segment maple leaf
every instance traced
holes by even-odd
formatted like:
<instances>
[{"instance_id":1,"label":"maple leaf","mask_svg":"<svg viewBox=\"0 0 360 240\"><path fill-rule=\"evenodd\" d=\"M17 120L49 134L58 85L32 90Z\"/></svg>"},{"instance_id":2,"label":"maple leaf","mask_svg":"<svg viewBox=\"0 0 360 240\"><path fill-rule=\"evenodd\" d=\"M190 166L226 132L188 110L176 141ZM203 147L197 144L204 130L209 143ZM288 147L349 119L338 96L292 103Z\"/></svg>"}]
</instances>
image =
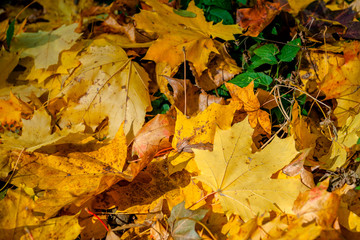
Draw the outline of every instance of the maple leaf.
<instances>
[{"instance_id":1,"label":"maple leaf","mask_svg":"<svg viewBox=\"0 0 360 240\"><path fill-rule=\"evenodd\" d=\"M197 17L183 17L175 13L172 8L155 0L146 0L145 2L152 7L152 11L142 10L140 14L133 16L138 28L157 33L159 37L147 52L145 59L153 60L157 63L161 62L165 62L170 65L173 70L184 61L183 46L186 52L186 59L193 64L199 77L205 69L211 52L219 54L213 39L217 37L226 40L234 40L233 34L241 34L240 28L235 25L223 25L222 23L214 24L206 21L202 10L196 7L194 1L190 1L187 11L194 13Z\"/></svg>"},{"instance_id":2,"label":"maple leaf","mask_svg":"<svg viewBox=\"0 0 360 240\"><path fill-rule=\"evenodd\" d=\"M19 59L19 55L16 53L8 52L3 49L1 49L0 52L0 87L5 87L6 85L6 81L10 73L11 73L18 63Z\"/></svg>"},{"instance_id":3,"label":"maple leaf","mask_svg":"<svg viewBox=\"0 0 360 240\"><path fill-rule=\"evenodd\" d=\"M59 150L57 155L35 152L31 154L23 152L19 157L18 169L14 175L12 185L19 186L25 182L27 187L34 188L41 193L39 198L34 206L34 211L42 213L42 220L45 220L57 213L63 207L70 204L75 204L80 205L95 195L100 193L116 182L122 179L129 179L122 171L126 162L127 150L126 140L122 126L121 126L114 139L108 144L91 141L86 144L74 146L59 145ZM11 158L10 164L17 159Z\"/></svg>"},{"instance_id":4,"label":"maple leaf","mask_svg":"<svg viewBox=\"0 0 360 240\"><path fill-rule=\"evenodd\" d=\"M358 114L354 117L349 117L346 122L344 126L337 132L337 138L332 142L331 147L329 153L320 158L320 162L324 165L322 167L333 171L345 164L347 160L347 150L356 144L358 140L359 131L360 127L360 114Z\"/></svg>"},{"instance_id":5,"label":"maple leaf","mask_svg":"<svg viewBox=\"0 0 360 240\"><path fill-rule=\"evenodd\" d=\"M254 93L254 83L253 81L246 87L242 88L235 85L231 83L226 83L226 87L227 87L232 97L232 100L241 103L238 109L242 109L247 112L250 125L255 129L258 125L265 130L266 133L271 134L271 124L269 114L265 111L260 109L260 103L257 97Z\"/></svg>"},{"instance_id":6,"label":"maple leaf","mask_svg":"<svg viewBox=\"0 0 360 240\"><path fill-rule=\"evenodd\" d=\"M193 149L195 156L195 160L201 173L197 178L208 185L216 192L225 211L232 212L239 215L246 220L268 209L277 210L276 204L281 210L287 212L291 211L292 203L296 198L300 190L305 188L298 179L271 179L272 174L279 170L291 161L298 153L295 148L295 144L293 138L281 139L276 137L265 149L254 154L251 153L252 135L253 130L247 120L233 125L231 129L225 130L217 129L215 136L213 151Z\"/></svg>"},{"instance_id":7,"label":"maple leaf","mask_svg":"<svg viewBox=\"0 0 360 240\"><path fill-rule=\"evenodd\" d=\"M2 234L1 238L6 239L25 239L29 237L28 232L33 237L37 239L74 239L81 233L81 227L78 222L78 214L71 216L63 216L50 219L46 221L41 221L34 212L35 202L24 190L24 186L22 184L17 190L8 190L5 198L1 200L0 209L0 230Z\"/></svg>"},{"instance_id":8,"label":"maple leaf","mask_svg":"<svg viewBox=\"0 0 360 240\"><path fill-rule=\"evenodd\" d=\"M58 57L61 52L70 48L74 45L76 40L82 35L74 32L78 25L79 24L75 23L70 25L61 27L53 31L49 32L44 32L40 31L37 33L23 33L15 37L15 39L12 45L12 51L22 50L20 56L20 57L24 57L29 56L33 57L35 61L35 67L39 69L42 68L47 68L51 65L58 63Z\"/></svg>"},{"instance_id":9,"label":"maple leaf","mask_svg":"<svg viewBox=\"0 0 360 240\"><path fill-rule=\"evenodd\" d=\"M222 105L214 103L207 108L202 112L198 113L195 117L188 118L179 110L177 110L177 120L175 126L175 131L174 138L172 142L172 146L179 151L190 151L191 153L191 148L198 147L196 148L208 149L212 147L213 140L216 128L218 125L221 129L225 129L230 128L233 117L237 104L232 102L230 105Z\"/></svg>"},{"instance_id":10,"label":"maple leaf","mask_svg":"<svg viewBox=\"0 0 360 240\"><path fill-rule=\"evenodd\" d=\"M107 137L111 139L114 137L121 123L125 121L125 131L130 142L142 126L145 120L145 112L151 109L150 99L147 86L150 79L144 69L138 64L130 60L122 48L111 44L107 40L101 39L97 39L91 44L79 59L82 65L76 73L72 74L68 84L59 95L67 100L68 104L67 108L63 111L59 125L63 128L84 122L94 131L104 121L108 118L109 126Z\"/></svg>"},{"instance_id":11,"label":"maple leaf","mask_svg":"<svg viewBox=\"0 0 360 240\"><path fill-rule=\"evenodd\" d=\"M87 136L83 134L77 134L84 131L85 126L81 124L75 125L70 129L66 128L60 131L51 134L51 116L47 113L45 109L40 109L35 111L35 112L31 119L28 120L22 119L22 135L19 137L15 137L4 135L2 136L3 146L5 148L16 148L20 149L25 148L31 152L43 146L64 143L77 142Z\"/></svg>"},{"instance_id":12,"label":"maple leaf","mask_svg":"<svg viewBox=\"0 0 360 240\"><path fill-rule=\"evenodd\" d=\"M207 210L201 209L193 210L189 210L185 208L185 202L183 202L173 207L170 216L168 220L171 230L171 235L175 240L179 239L201 239L199 235L195 232L195 226L196 222L202 220L207 212Z\"/></svg>"}]
</instances>

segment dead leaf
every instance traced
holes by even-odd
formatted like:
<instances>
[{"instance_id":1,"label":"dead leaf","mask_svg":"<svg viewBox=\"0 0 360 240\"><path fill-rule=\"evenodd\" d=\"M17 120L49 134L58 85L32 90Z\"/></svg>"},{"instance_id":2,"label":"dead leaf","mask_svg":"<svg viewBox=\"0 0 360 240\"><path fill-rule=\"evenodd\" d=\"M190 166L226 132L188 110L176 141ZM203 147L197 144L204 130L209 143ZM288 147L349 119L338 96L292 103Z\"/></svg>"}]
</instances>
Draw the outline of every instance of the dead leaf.
<instances>
[{"instance_id":1,"label":"dead leaf","mask_svg":"<svg viewBox=\"0 0 360 240\"><path fill-rule=\"evenodd\" d=\"M175 127L175 131L174 138L172 142L173 148L180 152L185 150L184 149L191 152L190 148L195 147L204 149L208 149L211 147L215 133L216 126L218 126L222 129L226 129L230 127L235 109L236 104L225 105L221 105L214 103L202 112L193 117L189 118L182 114L181 111L177 110L177 115ZM191 146L188 149L187 146Z\"/></svg>"},{"instance_id":2,"label":"dead leaf","mask_svg":"<svg viewBox=\"0 0 360 240\"><path fill-rule=\"evenodd\" d=\"M99 40L94 41L79 59L82 63L82 67L78 69L77 73L73 74L70 82L58 96L64 96L68 103L67 108L63 111L59 125L63 128L85 122L84 123L94 131L107 117L109 120L109 127L107 137L111 139L116 133L122 121L125 121L125 130L129 143L142 126L145 118L145 112L151 109L150 98L147 89L148 82L150 81L147 74L142 67L128 58L125 52L122 48L110 44L105 40Z\"/></svg>"},{"instance_id":3,"label":"dead leaf","mask_svg":"<svg viewBox=\"0 0 360 240\"><path fill-rule=\"evenodd\" d=\"M252 82L246 87L242 88L230 83L225 84L230 93L232 97L232 100L240 103L240 107L236 110L243 110L249 115L248 120L252 128L256 128L258 126L262 128L266 133L271 134L271 124L269 114L263 110L260 109L260 104L258 99L254 93L254 83Z\"/></svg>"},{"instance_id":4,"label":"dead leaf","mask_svg":"<svg viewBox=\"0 0 360 240\"><path fill-rule=\"evenodd\" d=\"M244 34L248 36L257 37L260 32L268 25L271 23L271 22L280 11L280 3L271 3L267 1L263 0L257 0L257 2L253 8L246 8L238 9L237 12L236 22L238 23L240 27L246 30Z\"/></svg>"},{"instance_id":5,"label":"dead leaf","mask_svg":"<svg viewBox=\"0 0 360 240\"><path fill-rule=\"evenodd\" d=\"M316 187L303 193L300 193L294 204L293 210L301 220L305 224L314 221L320 226L324 228L331 227L337 217L337 213L339 206L340 198L337 194L328 192L327 186L322 186Z\"/></svg>"},{"instance_id":6,"label":"dead leaf","mask_svg":"<svg viewBox=\"0 0 360 240\"><path fill-rule=\"evenodd\" d=\"M217 129L214 142L214 150L212 151L193 149L195 156L195 160L202 174L197 178L211 187L217 194L224 209L232 213L239 214L243 220L247 220L253 217L267 209L278 210L278 206L283 212L291 212L292 204L300 191L305 188L299 180L295 179L271 179L271 175L275 172L279 170L297 155L293 138L281 139L276 137L267 147L260 152L253 154L251 152L251 147L252 141L251 137L253 130L246 120L234 125L231 129L225 130Z\"/></svg>"},{"instance_id":7,"label":"dead leaf","mask_svg":"<svg viewBox=\"0 0 360 240\"><path fill-rule=\"evenodd\" d=\"M187 10L196 14L195 18L188 18L180 16L174 13L172 8L155 0L144 1L152 7L152 11L142 10L140 14L136 14L134 18L137 27L150 32L155 32L160 36L149 49L144 59L154 60L156 63L165 62L173 69L180 65L184 61L183 48L185 48L186 56L186 60L192 62L199 76L205 70L211 52L219 53L212 38L217 37L226 40L234 40L233 34L237 34L241 33L241 29L235 25L223 25L222 23L214 24L206 21L203 15L203 11L195 6L194 2L190 2ZM168 24L155 24L155 22L163 22Z\"/></svg>"},{"instance_id":8,"label":"dead leaf","mask_svg":"<svg viewBox=\"0 0 360 240\"><path fill-rule=\"evenodd\" d=\"M154 118L144 125L135 137L133 143L132 152L132 156L137 155L141 160L145 155L150 156L154 156L159 151L166 148L171 148L170 138L174 133L175 125L175 121L170 115L158 114Z\"/></svg>"},{"instance_id":9,"label":"dead leaf","mask_svg":"<svg viewBox=\"0 0 360 240\"><path fill-rule=\"evenodd\" d=\"M29 56L33 57L35 61L35 66L38 70L42 68L47 69L51 65L58 64L58 56L62 51L70 48L74 45L76 40L82 35L74 32L78 25L79 24L75 23L68 26L63 26L53 31L49 32L44 32L40 31L37 33L23 33L16 37L12 45L12 51L22 50L20 56L20 57L24 57Z\"/></svg>"}]
</instances>

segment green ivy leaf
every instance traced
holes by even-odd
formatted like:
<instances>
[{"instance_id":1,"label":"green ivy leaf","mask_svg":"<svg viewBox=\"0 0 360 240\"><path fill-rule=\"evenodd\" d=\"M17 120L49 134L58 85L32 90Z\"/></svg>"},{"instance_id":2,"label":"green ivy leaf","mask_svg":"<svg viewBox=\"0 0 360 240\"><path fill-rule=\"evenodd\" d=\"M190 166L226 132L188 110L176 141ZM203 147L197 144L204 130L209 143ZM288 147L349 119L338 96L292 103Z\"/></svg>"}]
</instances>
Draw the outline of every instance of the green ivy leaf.
<instances>
[{"instance_id":1,"label":"green ivy leaf","mask_svg":"<svg viewBox=\"0 0 360 240\"><path fill-rule=\"evenodd\" d=\"M281 49L280 54L276 57L278 57L280 61L285 62L291 62L296 56L300 49L301 39L299 38L297 38L289 42Z\"/></svg>"},{"instance_id":2,"label":"green ivy leaf","mask_svg":"<svg viewBox=\"0 0 360 240\"><path fill-rule=\"evenodd\" d=\"M254 81L254 87L258 87L260 85L268 86L272 83L273 79L269 76L264 73L260 72L247 72L240 74L235 77L231 80L229 82L241 87L246 87L250 82Z\"/></svg>"},{"instance_id":3,"label":"green ivy leaf","mask_svg":"<svg viewBox=\"0 0 360 240\"><path fill-rule=\"evenodd\" d=\"M201 3L207 6L216 6L216 7L228 10L232 10L232 8L231 1L227 0L215 0L217 1L211 0L200 0L200 4Z\"/></svg>"},{"instance_id":4,"label":"green ivy leaf","mask_svg":"<svg viewBox=\"0 0 360 240\"><path fill-rule=\"evenodd\" d=\"M279 54L279 50L275 44L266 44L254 50L254 53L259 57L264 60L268 60L268 64L275 64L278 62L275 56L278 52Z\"/></svg>"},{"instance_id":5,"label":"green ivy leaf","mask_svg":"<svg viewBox=\"0 0 360 240\"><path fill-rule=\"evenodd\" d=\"M230 13L227 11L221 8L216 7L212 7L209 12L208 19L209 20L214 22L217 23L222 21L223 24L227 25L234 24L234 21Z\"/></svg>"}]
</instances>

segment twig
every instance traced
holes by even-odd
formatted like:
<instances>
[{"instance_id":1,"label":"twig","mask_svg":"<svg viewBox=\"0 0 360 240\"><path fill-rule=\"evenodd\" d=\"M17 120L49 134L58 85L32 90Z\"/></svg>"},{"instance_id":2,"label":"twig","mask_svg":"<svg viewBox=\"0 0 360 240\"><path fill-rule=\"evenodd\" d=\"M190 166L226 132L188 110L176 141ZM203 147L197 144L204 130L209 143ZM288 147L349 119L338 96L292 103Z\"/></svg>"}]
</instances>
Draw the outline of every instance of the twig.
<instances>
[{"instance_id":1,"label":"twig","mask_svg":"<svg viewBox=\"0 0 360 240\"><path fill-rule=\"evenodd\" d=\"M184 55L184 106L185 104L184 109L184 114L187 115L187 94L186 79L186 54L185 47L184 45L182 50Z\"/></svg>"}]
</instances>

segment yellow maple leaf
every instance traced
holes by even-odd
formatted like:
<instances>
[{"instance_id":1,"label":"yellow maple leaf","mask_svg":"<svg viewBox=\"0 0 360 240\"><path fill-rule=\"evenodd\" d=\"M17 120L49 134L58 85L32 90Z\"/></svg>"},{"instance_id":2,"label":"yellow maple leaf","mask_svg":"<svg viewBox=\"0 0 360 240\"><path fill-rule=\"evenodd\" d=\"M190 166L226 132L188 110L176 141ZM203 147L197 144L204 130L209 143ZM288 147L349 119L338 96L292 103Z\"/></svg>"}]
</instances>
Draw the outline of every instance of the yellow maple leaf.
<instances>
[{"instance_id":1,"label":"yellow maple leaf","mask_svg":"<svg viewBox=\"0 0 360 240\"><path fill-rule=\"evenodd\" d=\"M334 110L334 114L337 118L338 127L342 127L345 123L348 117L356 115L360 110L360 103L358 100L360 97L359 85L360 87L360 59L358 55L360 51L360 44L357 40L343 45L343 50L344 54L336 54L329 52L310 52L309 56L307 57L312 66L311 69L299 71L303 82L307 85L307 90L311 93L317 91L310 83L311 81L316 82L321 91L323 91L326 95L326 99L336 99L337 103L336 109Z\"/></svg>"},{"instance_id":2,"label":"yellow maple leaf","mask_svg":"<svg viewBox=\"0 0 360 240\"><path fill-rule=\"evenodd\" d=\"M63 216L50 219L46 221L41 221L34 212L34 210L36 203L31 197L24 192L23 186L21 186L15 190L8 189L7 196L1 201L0 210L0 230L2 239L29 239L30 234L35 239L74 239L79 235L82 229L78 222L78 214L71 216Z\"/></svg>"},{"instance_id":3,"label":"yellow maple leaf","mask_svg":"<svg viewBox=\"0 0 360 240\"><path fill-rule=\"evenodd\" d=\"M327 154L320 158L320 162L323 164L322 168L328 169L334 171L339 167L346 163L347 159L347 148L350 148L357 143L359 133L360 125L360 114L358 114L354 117L349 117L346 122L344 126L337 132L337 138L332 142L330 150Z\"/></svg>"},{"instance_id":4,"label":"yellow maple leaf","mask_svg":"<svg viewBox=\"0 0 360 240\"><path fill-rule=\"evenodd\" d=\"M252 82L246 87L242 88L235 85L231 83L226 83L226 87L227 87L232 97L233 101L236 101L240 103L240 105L238 109L242 109L247 112L248 116L249 122L252 128L256 128L258 124L262 128L268 133L271 134L271 123L269 115L266 111L260 109L260 103L257 97L254 93L254 83Z\"/></svg>"},{"instance_id":5,"label":"yellow maple leaf","mask_svg":"<svg viewBox=\"0 0 360 240\"><path fill-rule=\"evenodd\" d=\"M216 126L218 126L222 129L230 128L234 113L236 109L237 104L233 103L229 105L222 105L214 103L207 108L202 112L193 117L188 118L179 110L177 110L177 118L175 126L175 133L174 138L172 142L172 146L179 151L189 151L191 152L190 148L195 147L205 149L209 148L213 142Z\"/></svg>"},{"instance_id":6,"label":"yellow maple leaf","mask_svg":"<svg viewBox=\"0 0 360 240\"><path fill-rule=\"evenodd\" d=\"M23 33L15 37L15 38L12 44L12 51L16 51L21 50L20 57L25 57L30 56L34 58L35 62L35 67L38 69L43 68L47 68L51 65L58 63L58 57L61 52L70 48L74 45L76 40L82 35L74 32L78 24L74 23L67 26L63 26L53 31L49 32L44 32L40 31L37 33Z\"/></svg>"},{"instance_id":7,"label":"yellow maple leaf","mask_svg":"<svg viewBox=\"0 0 360 240\"><path fill-rule=\"evenodd\" d=\"M51 127L51 116L47 113L45 109L38 109L34 114L31 119L27 120L23 119L22 122L23 127L21 136L17 138L11 136L3 135L2 138L3 143L2 147L7 148L16 148L20 149L25 148L30 152L44 146L56 144L72 142L76 142L86 137L87 136L79 133L84 132L85 126L81 124L75 125L70 128L65 128L62 130L51 134L52 125Z\"/></svg>"},{"instance_id":8,"label":"yellow maple leaf","mask_svg":"<svg viewBox=\"0 0 360 240\"><path fill-rule=\"evenodd\" d=\"M292 207L293 202L296 198L300 190L306 189L298 179L271 179L272 174L281 169L293 159L298 153L295 148L295 144L293 138L282 139L276 138L263 150L254 154L251 153L251 147L252 141L251 137L253 130L246 120L234 125L231 129L225 130L217 129L215 136L213 151L193 149L195 156L195 160L202 174L197 178L211 187L217 194L221 203L225 210L239 215L245 220L253 217L269 209L278 210L278 206L283 212L290 212Z\"/></svg>"},{"instance_id":9,"label":"yellow maple leaf","mask_svg":"<svg viewBox=\"0 0 360 240\"><path fill-rule=\"evenodd\" d=\"M214 24L206 21L202 10L196 7L194 1L190 1L187 11L194 13L197 17L183 17L175 13L172 8L155 0L144 1L154 9L151 11L142 10L141 13L134 16L138 28L157 33L159 37L149 49L145 57L156 62L166 62L170 65L172 69L184 62L183 49L184 46L186 53L186 59L194 64L197 74L200 76L205 69L211 52L219 53L215 46L213 38L217 37L226 40L234 40L233 34L240 34L241 30L239 26L233 25L223 25L222 23Z\"/></svg>"},{"instance_id":10,"label":"yellow maple leaf","mask_svg":"<svg viewBox=\"0 0 360 240\"><path fill-rule=\"evenodd\" d=\"M0 87L5 87L6 85L6 81L10 73L11 73L18 63L19 59L19 57L18 53L8 52L4 49L1 49L0 52Z\"/></svg>"},{"instance_id":11,"label":"yellow maple leaf","mask_svg":"<svg viewBox=\"0 0 360 240\"><path fill-rule=\"evenodd\" d=\"M114 138L109 144L89 142L88 144L73 146L68 148L64 145L58 146L58 154L54 155L36 152L29 154L23 152L20 158L18 166L19 168L13 176L12 184L18 186L22 183L26 183L26 187L35 188L40 194L34 206L35 211L43 213L42 218L43 220L47 219L55 214L63 207L70 204L75 204L80 205L97 194L102 192L118 181L127 178L122 171L126 162L127 150L126 140L122 125ZM10 164L14 164L15 159L12 158Z\"/></svg>"},{"instance_id":12,"label":"yellow maple leaf","mask_svg":"<svg viewBox=\"0 0 360 240\"><path fill-rule=\"evenodd\" d=\"M109 132L107 137L111 139L114 137L121 123L125 121L125 131L130 141L144 124L146 111L151 110L151 105L148 90L148 83L150 80L148 75L142 67L128 58L125 51L121 47L113 45L103 39L97 39L91 44L79 59L82 65L71 76L68 84L59 95L67 100L68 104L67 108L63 111L59 124L63 129L70 125L78 124L84 122L94 131L107 117L109 121Z\"/></svg>"}]
</instances>

